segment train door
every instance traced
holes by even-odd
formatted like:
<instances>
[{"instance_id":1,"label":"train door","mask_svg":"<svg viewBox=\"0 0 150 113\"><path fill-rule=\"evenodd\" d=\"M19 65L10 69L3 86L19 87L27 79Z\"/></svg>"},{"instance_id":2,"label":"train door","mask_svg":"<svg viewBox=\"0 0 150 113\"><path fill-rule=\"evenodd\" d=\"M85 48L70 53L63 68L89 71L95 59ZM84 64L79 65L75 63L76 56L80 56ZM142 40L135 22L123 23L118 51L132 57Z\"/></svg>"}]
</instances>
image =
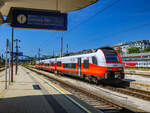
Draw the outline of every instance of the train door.
<instances>
[{"instance_id":1,"label":"train door","mask_svg":"<svg viewBox=\"0 0 150 113\"><path fill-rule=\"evenodd\" d=\"M78 76L81 76L81 58L78 58Z\"/></svg>"}]
</instances>

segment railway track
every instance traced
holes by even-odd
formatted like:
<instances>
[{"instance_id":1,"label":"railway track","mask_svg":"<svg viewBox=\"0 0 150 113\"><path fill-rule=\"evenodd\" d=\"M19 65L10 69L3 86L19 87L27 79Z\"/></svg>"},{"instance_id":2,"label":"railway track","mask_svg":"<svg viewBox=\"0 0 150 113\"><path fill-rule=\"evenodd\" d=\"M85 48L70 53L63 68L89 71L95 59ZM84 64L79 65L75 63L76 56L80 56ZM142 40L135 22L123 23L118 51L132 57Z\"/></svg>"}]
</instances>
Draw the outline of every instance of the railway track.
<instances>
[{"instance_id":1,"label":"railway track","mask_svg":"<svg viewBox=\"0 0 150 113\"><path fill-rule=\"evenodd\" d=\"M41 74L47 77L48 77L48 79L54 82L55 79L55 83L59 84L62 87L76 96L90 105L94 107L98 110L103 111L106 113L135 113L138 111L143 112L145 111L134 108L133 107L122 104L117 101L117 102L108 98L103 95L98 94L95 92L89 92L89 90L86 90L82 88L75 86L69 83L67 83L64 81L62 81L59 79L52 78L46 74L43 73L33 69L29 68L28 69L35 72L39 74ZM134 112L135 110L136 112Z\"/></svg>"},{"instance_id":2,"label":"railway track","mask_svg":"<svg viewBox=\"0 0 150 113\"><path fill-rule=\"evenodd\" d=\"M4 68L0 68L0 72L1 72L6 69Z\"/></svg>"},{"instance_id":3,"label":"railway track","mask_svg":"<svg viewBox=\"0 0 150 113\"><path fill-rule=\"evenodd\" d=\"M113 85L108 84L104 86L104 85L99 84L100 87L106 89L120 93L128 95L141 99L148 101L150 101L150 92L136 89L132 88L128 88L130 87L126 86L126 82L123 82L122 85L120 83L119 86Z\"/></svg>"},{"instance_id":4,"label":"railway track","mask_svg":"<svg viewBox=\"0 0 150 113\"><path fill-rule=\"evenodd\" d=\"M119 88L111 86L99 86L102 88L109 89L110 90L124 94L126 94L134 97L148 101L150 101L150 92L140 90L127 87L128 88Z\"/></svg>"},{"instance_id":5,"label":"railway track","mask_svg":"<svg viewBox=\"0 0 150 113\"><path fill-rule=\"evenodd\" d=\"M106 84L105 85L99 84L99 87L102 88L106 89L120 93L128 95L141 99L148 101L150 101L150 92L142 90L131 88L127 85L125 84L129 83L124 81L121 85L120 83L118 87L118 85L114 85ZM89 83L88 81L87 83Z\"/></svg>"},{"instance_id":6,"label":"railway track","mask_svg":"<svg viewBox=\"0 0 150 113\"><path fill-rule=\"evenodd\" d=\"M66 90L73 94L75 96L79 98L88 104L92 106L98 110L96 111L102 111L106 113L119 113L124 111L124 112L128 111L126 109L122 109L122 107L115 105L115 104L105 100L105 99L97 97L94 95L94 96L88 92L84 91L81 89L74 87L70 86L72 85L62 83L62 82L55 81L50 78L48 78L50 81L56 84L57 84L62 87Z\"/></svg>"},{"instance_id":7,"label":"railway track","mask_svg":"<svg viewBox=\"0 0 150 113\"><path fill-rule=\"evenodd\" d=\"M92 106L98 110L108 113L114 113L127 112L127 111L126 109L116 105L114 103L110 103L110 102L102 98L98 97L95 97L97 96L91 94L88 92L83 91L83 90L68 86L69 85L61 84L59 83L61 87L62 87L73 94L74 95L82 100Z\"/></svg>"},{"instance_id":8,"label":"railway track","mask_svg":"<svg viewBox=\"0 0 150 113\"><path fill-rule=\"evenodd\" d=\"M140 72L132 71L128 71L124 73L126 74L133 75L137 75L146 77L150 77L150 73L144 72Z\"/></svg>"}]
</instances>

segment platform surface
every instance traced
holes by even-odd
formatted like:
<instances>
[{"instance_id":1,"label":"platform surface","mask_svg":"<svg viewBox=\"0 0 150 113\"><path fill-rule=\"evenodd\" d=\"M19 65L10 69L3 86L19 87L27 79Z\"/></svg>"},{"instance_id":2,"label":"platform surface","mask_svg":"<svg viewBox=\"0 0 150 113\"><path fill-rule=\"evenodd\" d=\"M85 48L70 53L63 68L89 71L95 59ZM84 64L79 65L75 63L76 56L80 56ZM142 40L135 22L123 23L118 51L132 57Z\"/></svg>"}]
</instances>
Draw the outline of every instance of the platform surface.
<instances>
[{"instance_id":1,"label":"platform surface","mask_svg":"<svg viewBox=\"0 0 150 113\"><path fill-rule=\"evenodd\" d=\"M0 113L99 113L94 108L79 99L53 82L48 80L42 76L30 71L23 67L19 67L18 75L14 75L14 83L13 83L5 90L4 76L4 72L0 74L1 75L0 79Z\"/></svg>"}]
</instances>

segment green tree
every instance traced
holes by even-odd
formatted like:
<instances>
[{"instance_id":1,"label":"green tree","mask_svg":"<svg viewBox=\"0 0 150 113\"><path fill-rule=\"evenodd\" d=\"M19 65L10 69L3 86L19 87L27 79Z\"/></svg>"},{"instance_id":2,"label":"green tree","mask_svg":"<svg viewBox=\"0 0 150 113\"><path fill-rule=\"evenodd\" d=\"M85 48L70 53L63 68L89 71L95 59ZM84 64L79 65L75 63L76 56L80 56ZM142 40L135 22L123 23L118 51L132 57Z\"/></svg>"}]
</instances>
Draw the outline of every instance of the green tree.
<instances>
[{"instance_id":1,"label":"green tree","mask_svg":"<svg viewBox=\"0 0 150 113\"><path fill-rule=\"evenodd\" d=\"M140 48L136 47L131 47L129 48L128 49L128 53L130 54L135 53L139 53L140 52Z\"/></svg>"},{"instance_id":2,"label":"green tree","mask_svg":"<svg viewBox=\"0 0 150 113\"><path fill-rule=\"evenodd\" d=\"M150 46L148 46L145 50L144 48L144 52L150 52Z\"/></svg>"}]
</instances>

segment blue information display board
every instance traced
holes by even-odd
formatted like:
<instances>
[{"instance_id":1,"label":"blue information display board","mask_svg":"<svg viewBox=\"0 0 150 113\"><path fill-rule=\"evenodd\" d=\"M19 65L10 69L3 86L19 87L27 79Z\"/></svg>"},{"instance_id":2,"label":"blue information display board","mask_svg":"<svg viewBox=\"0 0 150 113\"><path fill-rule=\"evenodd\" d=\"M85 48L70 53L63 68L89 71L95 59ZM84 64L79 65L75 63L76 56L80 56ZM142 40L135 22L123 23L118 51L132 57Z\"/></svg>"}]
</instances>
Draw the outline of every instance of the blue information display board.
<instances>
[{"instance_id":1,"label":"blue information display board","mask_svg":"<svg viewBox=\"0 0 150 113\"><path fill-rule=\"evenodd\" d=\"M23 56L23 52L17 52L19 53L14 52L12 53L11 51L11 55L16 56Z\"/></svg>"},{"instance_id":2,"label":"blue information display board","mask_svg":"<svg viewBox=\"0 0 150 113\"><path fill-rule=\"evenodd\" d=\"M18 55L16 52L16 55L21 56L23 56L23 52L18 52Z\"/></svg>"},{"instance_id":3,"label":"blue information display board","mask_svg":"<svg viewBox=\"0 0 150 113\"><path fill-rule=\"evenodd\" d=\"M39 29L57 30L67 30L67 14L65 13L56 12L40 10L27 9L21 8L11 8L10 12L9 13L10 18L9 16L10 19L11 17L11 21L10 25L13 27L22 28Z\"/></svg>"}]
</instances>

